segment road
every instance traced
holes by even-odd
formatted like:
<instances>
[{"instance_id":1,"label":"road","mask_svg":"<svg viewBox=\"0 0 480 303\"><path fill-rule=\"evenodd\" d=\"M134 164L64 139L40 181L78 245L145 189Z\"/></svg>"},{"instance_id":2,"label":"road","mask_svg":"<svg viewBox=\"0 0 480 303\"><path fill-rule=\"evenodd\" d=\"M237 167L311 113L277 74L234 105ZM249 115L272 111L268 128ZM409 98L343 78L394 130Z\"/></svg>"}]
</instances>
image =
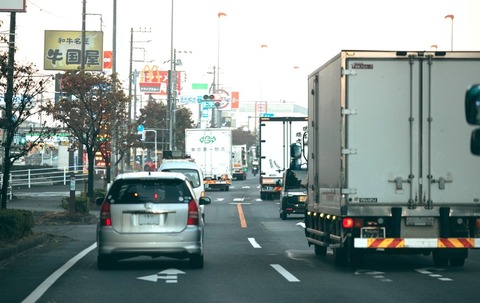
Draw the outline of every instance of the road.
<instances>
[{"instance_id":1,"label":"road","mask_svg":"<svg viewBox=\"0 0 480 303\"><path fill-rule=\"evenodd\" d=\"M236 302L403 302L478 302L479 295L478 276L480 272L480 251L471 251L464 267L433 268L431 256L417 256L374 255L366 257L366 263L360 268L340 268L335 266L331 252L324 257L315 256L313 248L307 246L302 229L296 225L303 220L301 216L292 216L284 221L279 218L278 201L260 201L257 178L251 177L244 181L235 181L229 192L207 191L213 202L206 207L205 269L190 269L187 261L164 258L155 259L137 258L121 261L115 269L100 272L96 267L95 234L95 225L71 226L44 226L44 230L56 236L50 242L0 263L0 284L1 302L40 302Z\"/></svg>"}]
</instances>

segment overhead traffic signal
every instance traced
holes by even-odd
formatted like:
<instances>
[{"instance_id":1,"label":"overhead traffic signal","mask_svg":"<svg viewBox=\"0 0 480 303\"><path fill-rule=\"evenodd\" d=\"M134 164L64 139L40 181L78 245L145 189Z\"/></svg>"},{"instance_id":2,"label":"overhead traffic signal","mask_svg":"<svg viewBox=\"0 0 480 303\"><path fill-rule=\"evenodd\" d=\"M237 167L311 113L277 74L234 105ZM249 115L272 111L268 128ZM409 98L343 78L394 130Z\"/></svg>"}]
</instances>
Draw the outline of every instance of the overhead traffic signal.
<instances>
[{"instance_id":1,"label":"overhead traffic signal","mask_svg":"<svg viewBox=\"0 0 480 303\"><path fill-rule=\"evenodd\" d=\"M213 94L207 95L209 94L207 94L203 96L203 101L207 101L214 102L215 107L217 107L217 108L221 105L220 102L221 99L217 96Z\"/></svg>"}]
</instances>

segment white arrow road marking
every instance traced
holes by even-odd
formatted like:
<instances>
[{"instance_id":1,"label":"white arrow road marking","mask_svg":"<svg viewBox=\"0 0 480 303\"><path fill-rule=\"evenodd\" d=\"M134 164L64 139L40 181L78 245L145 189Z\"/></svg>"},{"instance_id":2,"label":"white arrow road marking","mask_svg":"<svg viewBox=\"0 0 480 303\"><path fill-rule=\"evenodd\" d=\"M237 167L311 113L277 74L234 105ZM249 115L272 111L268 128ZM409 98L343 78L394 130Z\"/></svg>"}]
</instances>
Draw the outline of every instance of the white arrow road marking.
<instances>
[{"instance_id":1,"label":"white arrow road marking","mask_svg":"<svg viewBox=\"0 0 480 303\"><path fill-rule=\"evenodd\" d=\"M258 202L262 201L262 199L258 198L254 200Z\"/></svg>"},{"instance_id":2,"label":"white arrow road marking","mask_svg":"<svg viewBox=\"0 0 480 303\"><path fill-rule=\"evenodd\" d=\"M215 200L219 201L223 201L225 199L223 198L218 198Z\"/></svg>"},{"instance_id":3,"label":"white arrow road marking","mask_svg":"<svg viewBox=\"0 0 480 303\"><path fill-rule=\"evenodd\" d=\"M242 189L249 189L251 187L249 186L242 186Z\"/></svg>"},{"instance_id":4,"label":"white arrow road marking","mask_svg":"<svg viewBox=\"0 0 480 303\"><path fill-rule=\"evenodd\" d=\"M300 282L300 280L296 278L296 277L289 272L280 265L278 264L270 264L272 267L286 279L290 282Z\"/></svg>"},{"instance_id":5,"label":"white arrow road marking","mask_svg":"<svg viewBox=\"0 0 480 303\"><path fill-rule=\"evenodd\" d=\"M254 248L261 248L261 247L256 241L254 238L248 238L248 240Z\"/></svg>"},{"instance_id":6,"label":"white arrow road marking","mask_svg":"<svg viewBox=\"0 0 480 303\"><path fill-rule=\"evenodd\" d=\"M158 273L154 275L139 277L137 279L143 280L151 282L158 282L159 279L163 280L167 283L177 283L178 275L179 274L184 274L186 273L177 269L171 268L166 270L165 270Z\"/></svg>"},{"instance_id":7,"label":"white arrow road marking","mask_svg":"<svg viewBox=\"0 0 480 303\"><path fill-rule=\"evenodd\" d=\"M141 277L136 278L138 279L152 282L157 282L158 280L158 274L154 274L154 275L145 276Z\"/></svg>"}]
</instances>

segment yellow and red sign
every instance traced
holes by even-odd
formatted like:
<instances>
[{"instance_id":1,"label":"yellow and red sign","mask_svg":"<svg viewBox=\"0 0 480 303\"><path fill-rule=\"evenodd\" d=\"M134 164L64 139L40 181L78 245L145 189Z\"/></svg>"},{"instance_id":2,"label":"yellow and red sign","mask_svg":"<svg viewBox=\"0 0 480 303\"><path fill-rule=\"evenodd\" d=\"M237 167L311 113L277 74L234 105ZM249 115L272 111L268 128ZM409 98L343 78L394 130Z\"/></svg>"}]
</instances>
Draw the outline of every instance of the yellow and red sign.
<instances>
[{"instance_id":1,"label":"yellow and red sign","mask_svg":"<svg viewBox=\"0 0 480 303\"><path fill-rule=\"evenodd\" d=\"M65 31L45 30L44 58L44 70L79 70L82 64L82 56L84 59L85 70L92 71L102 71L103 65L103 32L89 31L85 32L85 52L83 57L81 53L82 49L82 31Z\"/></svg>"}]
</instances>

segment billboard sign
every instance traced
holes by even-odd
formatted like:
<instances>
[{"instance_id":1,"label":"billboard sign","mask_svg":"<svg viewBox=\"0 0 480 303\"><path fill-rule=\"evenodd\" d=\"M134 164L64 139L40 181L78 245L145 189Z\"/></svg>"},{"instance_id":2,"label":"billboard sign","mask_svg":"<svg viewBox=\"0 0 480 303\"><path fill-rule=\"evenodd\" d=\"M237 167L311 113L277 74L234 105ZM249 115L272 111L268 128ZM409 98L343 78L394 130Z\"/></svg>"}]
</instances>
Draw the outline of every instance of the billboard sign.
<instances>
[{"instance_id":1,"label":"billboard sign","mask_svg":"<svg viewBox=\"0 0 480 303\"><path fill-rule=\"evenodd\" d=\"M146 93L150 93L158 95L167 95L168 85L168 71L160 71L156 65L151 66L146 65L143 69L140 75L140 81L139 85L140 87L140 91ZM181 89L181 72L177 71L176 80L176 85L177 95L180 95Z\"/></svg>"},{"instance_id":2,"label":"billboard sign","mask_svg":"<svg viewBox=\"0 0 480 303\"><path fill-rule=\"evenodd\" d=\"M0 12L26 12L26 6L25 4L26 0L2 0L0 4Z\"/></svg>"},{"instance_id":3,"label":"billboard sign","mask_svg":"<svg viewBox=\"0 0 480 303\"><path fill-rule=\"evenodd\" d=\"M66 31L46 30L45 33L44 56L44 70L80 70L82 57L81 55L82 43L82 31ZM103 32L95 31L87 31L85 34L85 52L84 56L85 60L85 70L90 71L102 71L103 65Z\"/></svg>"}]
</instances>

